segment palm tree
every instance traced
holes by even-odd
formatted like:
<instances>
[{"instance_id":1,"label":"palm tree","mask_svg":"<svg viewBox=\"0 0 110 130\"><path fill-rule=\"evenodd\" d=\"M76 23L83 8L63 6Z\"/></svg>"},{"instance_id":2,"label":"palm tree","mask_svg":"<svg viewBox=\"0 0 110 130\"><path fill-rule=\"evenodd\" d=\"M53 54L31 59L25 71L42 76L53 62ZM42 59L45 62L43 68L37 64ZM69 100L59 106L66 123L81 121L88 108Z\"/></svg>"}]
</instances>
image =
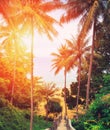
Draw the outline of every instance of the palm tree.
<instances>
[{"instance_id":1,"label":"palm tree","mask_svg":"<svg viewBox=\"0 0 110 130\"><path fill-rule=\"evenodd\" d=\"M52 36L57 34L57 31L54 29L53 24L55 23L59 23L56 20L49 16L46 12L50 11L58 7L59 7L59 2L58 4L55 2L49 2L45 3L44 1L40 0L39 1L33 0L28 0L24 1L18 0L16 1L10 0L11 6L12 9L13 7L13 13L16 12L18 12L13 16L19 17L20 15L20 19L24 20L23 21L28 27L31 31L31 40L32 38L31 45L31 111L30 126L30 130L32 130L33 118L33 89L34 85L33 80L33 53L34 39L34 35L35 27L41 35L43 33L46 34L51 40L52 38Z\"/></svg>"},{"instance_id":2,"label":"palm tree","mask_svg":"<svg viewBox=\"0 0 110 130\"><path fill-rule=\"evenodd\" d=\"M81 43L83 42L89 30L93 24L93 22L95 26L97 22L95 21L98 21L98 17L102 14L103 14L103 11L106 6L104 2L103 1L95 0L94 1L90 0L86 1L82 0L75 0L71 1L67 1L67 3L62 7L66 9L66 15L63 15L61 18L61 22L67 22L71 20L72 19L78 18L78 17L82 15L82 18L80 23L82 24L82 28L78 38L78 42ZM94 33L93 31L93 41L91 52L90 65L88 75L87 91L86 98L87 96L86 101L86 107L88 107L89 99L89 94L90 82L91 76L92 64L94 43L95 34L95 30L93 29ZM107 1L105 1L106 3L107 5ZM95 28L94 26L93 28Z\"/></svg>"},{"instance_id":3,"label":"palm tree","mask_svg":"<svg viewBox=\"0 0 110 130\"><path fill-rule=\"evenodd\" d=\"M40 96L41 94L43 99L44 98L46 102L46 120L48 117L48 106L47 105L50 99L54 97L57 93L56 93L58 90L58 88L56 88L55 84L51 82L52 83L45 83L45 81L37 92L38 92Z\"/></svg>"},{"instance_id":4,"label":"palm tree","mask_svg":"<svg viewBox=\"0 0 110 130\"><path fill-rule=\"evenodd\" d=\"M67 51L67 45L65 44L66 45L61 45L61 46L58 50L58 54L56 53L52 53L52 56L56 57L52 60L53 64L52 63L53 68L51 69L56 69L55 72L55 74L58 74L60 70L64 68L64 94L65 108L65 118L67 116L67 112L66 99L66 84L67 76L67 72L70 70L69 65L66 59L67 59L69 55Z\"/></svg>"},{"instance_id":5,"label":"palm tree","mask_svg":"<svg viewBox=\"0 0 110 130\"><path fill-rule=\"evenodd\" d=\"M72 68L75 66L78 66L78 85L77 89L78 87L77 96L76 107L77 119L78 117L78 106L79 102L80 90L81 74L81 65L83 60L84 62L84 57L89 50L90 50L90 46L87 45L88 41L88 39L81 44L80 44L76 41L75 41L74 37L70 42L70 40L66 40L66 41L68 45L68 50L69 52L68 53L69 55L67 60L70 61L68 63L71 69Z\"/></svg>"},{"instance_id":6,"label":"palm tree","mask_svg":"<svg viewBox=\"0 0 110 130\"><path fill-rule=\"evenodd\" d=\"M97 1L95 1L91 8L89 12L86 20L83 26L79 36L78 39L78 41L81 45L83 43L88 31L90 28L91 23L95 20L93 20L94 18L93 17L96 12L96 10L98 6L98 5ZM88 106L89 100L89 96L90 82L91 76L92 66L93 54L94 44L93 44L92 43L91 54L90 59L90 63L88 75L87 89L86 96L86 109ZM93 37L94 39L94 35L93 33ZM94 40L93 42L94 43Z\"/></svg>"},{"instance_id":7,"label":"palm tree","mask_svg":"<svg viewBox=\"0 0 110 130\"><path fill-rule=\"evenodd\" d=\"M12 57L13 61L13 78L12 85L11 100L12 105L13 103L14 90L15 86L16 72L16 60L18 56L19 58L19 55L22 55L24 50L24 46L21 44L19 44L23 42L21 38L22 36L21 34L23 33L21 28L19 28L19 23L15 22L17 23L14 22L15 18L12 19L11 16L9 19L9 16L5 14L5 17L7 17L7 21L6 19L4 19L5 27L3 23L1 23L0 28L1 32L0 34L0 38L4 40L2 40L1 48L2 46L5 50L8 56L9 54L11 59Z\"/></svg>"}]
</instances>

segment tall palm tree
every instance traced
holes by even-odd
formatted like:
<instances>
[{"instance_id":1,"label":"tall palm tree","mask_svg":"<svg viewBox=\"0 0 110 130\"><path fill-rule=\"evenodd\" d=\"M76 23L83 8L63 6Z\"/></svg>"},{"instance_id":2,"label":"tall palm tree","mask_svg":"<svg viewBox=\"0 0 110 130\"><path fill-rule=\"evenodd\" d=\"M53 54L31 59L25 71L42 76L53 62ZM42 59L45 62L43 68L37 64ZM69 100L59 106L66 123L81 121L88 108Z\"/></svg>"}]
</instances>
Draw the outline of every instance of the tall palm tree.
<instances>
[{"instance_id":1,"label":"tall palm tree","mask_svg":"<svg viewBox=\"0 0 110 130\"><path fill-rule=\"evenodd\" d=\"M5 18L6 17L8 19L4 19L3 23L0 24L0 38L3 39L2 42L1 47L3 47L8 55L10 55L10 58L13 58L13 79L12 84L11 99L11 103L13 104L14 89L15 87L16 71L16 61L18 56L23 54L24 48L23 50L24 46L21 44L19 44L23 42L21 38L22 36L21 34L23 33L21 28L19 28L19 23L13 21L16 19L14 17L13 19L7 14L4 15L6 16L2 18ZM4 24L5 22L5 26Z\"/></svg>"},{"instance_id":2,"label":"tall palm tree","mask_svg":"<svg viewBox=\"0 0 110 130\"><path fill-rule=\"evenodd\" d=\"M36 28L40 34L44 33L45 34L51 39L52 39L52 36L57 34L57 31L54 29L53 24L55 23L59 23L56 20L49 16L46 12L53 10L53 9L58 7L59 5L58 1L57 3L52 1L53 2L49 2L45 3L45 2L41 0L35 1L37 0L29 0L23 1L19 0L15 1L14 0L10 0L11 8L13 8L13 13L15 12L17 13L13 15L17 17L21 16L20 17L20 19L22 19L31 31L31 40L32 38L31 45L31 111L30 126L30 130L32 130L33 118L33 89L34 85L33 80L33 54L34 38L34 32Z\"/></svg>"},{"instance_id":3,"label":"tall palm tree","mask_svg":"<svg viewBox=\"0 0 110 130\"><path fill-rule=\"evenodd\" d=\"M100 15L101 16L104 18L105 14L105 13L108 9L107 8L108 3L109 5L109 1L103 1L97 0L99 1L94 1L94 3L92 7L91 8L92 11L90 12L92 12L90 16L90 19L88 23L90 23L93 19L93 32L92 45L90 58L90 62L88 76L87 88L86 95L86 110L88 108L90 101L89 97L90 93L89 95L90 91L89 93L90 88L90 84L92 69L92 65L94 52L94 48L96 40L97 35L96 32L95 27L96 29L97 23L99 23L98 19Z\"/></svg>"},{"instance_id":4,"label":"tall palm tree","mask_svg":"<svg viewBox=\"0 0 110 130\"><path fill-rule=\"evenodd\" d=\"M98 5L96 4L99 4L95 1L89 12L89 13L85 22L80 33L78 37L78 43L81 45L84 41L87 35L87 33L90 28L89 28L91 23L93 19L93 16L95 12L95 8L96 9ZM89 94L90 80L91 76L92 66L93 52L93 48L94 44L92 44L92 46L91 51L92 49L91 53L92 51L91 57L92 59L90 61L90 65L89 69L90 67L88 74L89 75L88 78L87 89L87 93L86 96L87 94L86 101L86 108L88 104L87 102L89 97L88 98Z\"/></svg>"},{"instance_id":5,"label":"tall palm tree","mask_svg":"<svg viewBox=\"0 0 110 130\"><path fill-rule=\"evenodd\" d=\"M90 50L90 46L87 45L88 41L88 39L81 44L80 44L76 41L74 39L74 38L70 41L71 40L66 40L66 41L68 45L68 53L69 55L67 61L69 59L68 65L69 63L70 68L73 68L74 66L78 66L78 85L77 90L78 88L77 92L77 96L76 107L77 119L78 117L78 106L79 102L80 90L81 74L81 66L84 60L84 57L89 50Z\"/></svg>"},{"instance_id":6,"label":"tall palm tree","mask_svg":"<svg viewBox=\"0 0 110 130\"><path fill-rule=\"evenodd\" d=\"M93 23L93 21L95 26L97 22L94 21L97 21L99 16L101 15L99 14L103 14L104 6L106 7L105 3L103 1L97 0L77 0L79 1L75 0L70 0L72 1L67 1L67 3L63 6L66 10L66 15L63 15L61 19L61 22L67 22L82 15L82 17L81 21L82 27L81 31L79 35L78 42L81 43L83 42L88 32L91 27L92 23ZM87 91L86 106L87 107L88 107L89 99L89 94L90 82L91 76L92 64L93 52L94 40L95 30L93 29L94 30L93 35L93 41L91 52L90 65L88 75ZM106 1L105 1L106 3L108 2Z\"/></svg>"},{"instance_id":7,"label":"tall palm tree","mask_svg":"<svg viewBox=\"0 0 110 130\"><path fill-rule=\"evenodd\" d=\"M56 69L55 72L55 74L58 74L61 69L64 69L64 95L65 109L65 118L67 116L67 112L66 99L66 87L67 73L70 69L69 66L68 62L65 60L67 59L69 55L67 51L67 45L65 44L66 45L61 45L61 46L58 50L58 54L56 53L52 53L52 56L56 57L52 60L53 64L52 63L53 68L51 69Z\"/></svg>"}]
</instances>

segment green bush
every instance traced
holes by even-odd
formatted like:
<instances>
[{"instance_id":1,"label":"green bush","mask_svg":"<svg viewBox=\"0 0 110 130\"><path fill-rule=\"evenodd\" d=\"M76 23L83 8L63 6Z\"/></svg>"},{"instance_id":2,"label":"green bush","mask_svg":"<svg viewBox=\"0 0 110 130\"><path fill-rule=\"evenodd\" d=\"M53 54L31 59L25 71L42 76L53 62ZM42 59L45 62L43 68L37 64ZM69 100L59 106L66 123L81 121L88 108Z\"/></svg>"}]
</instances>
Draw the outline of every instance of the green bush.
<instances>
[{"instance_id":1,"label":"green bush","mask_svg":"<svg viewBox=\"0 0 110 130\"><path fill-rule=\"evenodd\" d=\"M72 120L72 123L71 121L73 128L74 126L76 130L85 130L84 127L84 123L82 121L78 121Z\"/></svg>"}]
</instances>

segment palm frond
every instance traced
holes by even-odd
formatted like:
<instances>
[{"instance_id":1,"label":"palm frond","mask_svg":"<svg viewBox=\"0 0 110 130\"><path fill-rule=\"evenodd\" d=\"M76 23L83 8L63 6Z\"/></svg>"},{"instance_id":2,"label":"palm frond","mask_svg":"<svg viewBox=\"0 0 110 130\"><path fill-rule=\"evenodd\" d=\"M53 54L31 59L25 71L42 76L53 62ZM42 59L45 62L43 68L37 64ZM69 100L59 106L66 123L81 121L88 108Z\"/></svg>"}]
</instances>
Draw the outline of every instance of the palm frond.
<instances>
[{"instance_id":1,"label":"palm frond","mask_svg":"<svg viewBox=\"0 0 110 130\"><path fill-rule=\"evenodd\" d=\"M59 0L55 1L54 2L52 1L48 2L44 2L44 3L39 5L39 9L45 12L49 12L53 10L62 8L63 3Z\"/></svg>"},{"instance_id":2,"label":"palm frond","mask_svg":"<svg viewBox=\"0 0 110 130\"><path fill-rule=\"evenodd\" d=\"M68 1L64 6L63 4L63 8L66 10L66 14L63 15L60 20L62 22L60 23L68 22L73 19L75 19L79 17L84 11L88 4L87 5L85 1L77 0L79 1L75 0L71 1L72 0Z\"/></svg>"}]
</instances>

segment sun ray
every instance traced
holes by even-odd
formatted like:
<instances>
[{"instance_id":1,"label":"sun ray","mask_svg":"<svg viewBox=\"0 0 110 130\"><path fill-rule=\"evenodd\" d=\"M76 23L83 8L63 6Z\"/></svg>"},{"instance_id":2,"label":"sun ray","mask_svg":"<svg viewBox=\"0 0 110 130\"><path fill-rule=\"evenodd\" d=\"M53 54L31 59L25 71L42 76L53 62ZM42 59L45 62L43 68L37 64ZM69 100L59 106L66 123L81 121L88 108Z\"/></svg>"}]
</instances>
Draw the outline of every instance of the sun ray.
<instances>
[{"instance_id":1,"label":"sun ray","mask_svg":"<svg viewBox=\"0 0 110 130\"><path fill-rule=\"evenodd\" d=\"M27 49L29 51L30 51L31 45L31 41L32 37L31 39L31 34L27 34L27 33L22 37L23 43Z\"/></svg>"}]
</instances>

